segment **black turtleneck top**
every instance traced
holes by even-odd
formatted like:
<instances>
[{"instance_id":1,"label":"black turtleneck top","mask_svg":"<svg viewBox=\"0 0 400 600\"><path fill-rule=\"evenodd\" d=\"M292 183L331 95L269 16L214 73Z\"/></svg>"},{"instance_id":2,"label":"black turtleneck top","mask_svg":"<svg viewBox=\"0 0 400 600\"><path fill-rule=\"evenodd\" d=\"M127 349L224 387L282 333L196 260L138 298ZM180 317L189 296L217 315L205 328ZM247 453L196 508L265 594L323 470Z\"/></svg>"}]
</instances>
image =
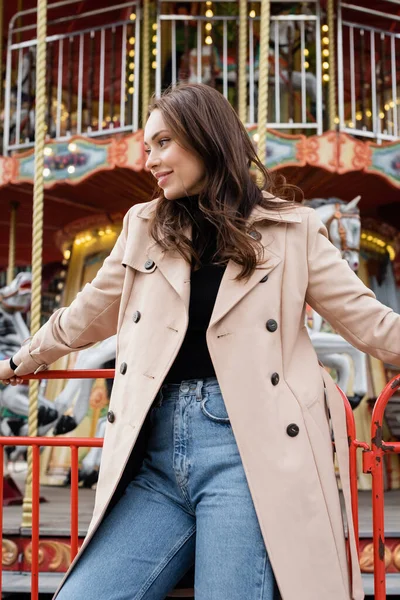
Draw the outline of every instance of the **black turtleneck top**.
<instances>
[{"instance_id":1,"label":"black turtleneck top","mask_svg":"<svg viewBox=\"0 0 400 600\"><path fill-rule=\"evenodd\" d=\"M217 232L214 225L205 219L198 207L198 195L179 200L185 203L185 207L190 213L193 224L192 242L194 247L200 254L201 266L191 270L191 285L189 311L189 323L185 338L178 354L163 383L179 383L183 380L204 378L215 376L215 371L208 350L206 339L206 333L213 310L219 287L226 267L214 264L217 247Z\"/></svg>"}]
</instances>

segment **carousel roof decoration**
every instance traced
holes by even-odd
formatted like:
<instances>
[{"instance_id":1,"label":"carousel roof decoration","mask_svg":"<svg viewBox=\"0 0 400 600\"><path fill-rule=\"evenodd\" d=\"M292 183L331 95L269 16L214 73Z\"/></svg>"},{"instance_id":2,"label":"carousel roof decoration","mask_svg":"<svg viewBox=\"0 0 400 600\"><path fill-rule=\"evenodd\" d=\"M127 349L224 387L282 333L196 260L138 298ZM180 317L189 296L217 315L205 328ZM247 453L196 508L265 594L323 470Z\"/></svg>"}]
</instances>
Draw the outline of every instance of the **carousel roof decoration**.
<instances>
[{"instance_id":1,"label":"carousel roof decoration","mask_svg":"<svg viewBox=\"0 0 400 600\"><path fill-rule=\"evenodd\" d=\"M66 141L54 142L47 142L44 151L45 156L43 173L44 177L44 188L49 189L59 182L77 184L98 172L111 170L117 167L138 171L143 170L145 166L145 155L143 143L143 131L139 130L135 133L124 136L116 136L101 140L78 136L73 136ZM0 157L0 186L12 183L33 183L34 177L34 148L17 154L12 157Z\"/></svg>"}]
</instances>

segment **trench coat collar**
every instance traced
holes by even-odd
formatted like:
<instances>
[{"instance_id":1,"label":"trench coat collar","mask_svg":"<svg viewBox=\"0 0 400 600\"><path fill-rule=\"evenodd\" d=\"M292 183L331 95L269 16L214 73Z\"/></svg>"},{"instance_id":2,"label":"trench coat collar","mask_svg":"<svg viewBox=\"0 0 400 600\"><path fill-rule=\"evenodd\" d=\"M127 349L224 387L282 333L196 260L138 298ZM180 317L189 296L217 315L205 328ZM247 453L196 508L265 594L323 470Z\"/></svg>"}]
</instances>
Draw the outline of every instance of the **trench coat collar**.
<instances>
[{"instance_id":1,"label":"trench coat collar","mask_svg":"<svg viewBox=\"0 0 400 600\"><path fill-rule=\"evenodd\" d=\"M249 292L282 261L282 257L278 256L271 248L274 238L274 231L268 225L272 222L276 225L280 223L300 223L302 219L300 213L294 208L280 210L266 209L258 205L253 210L249 218L249 231L257 231L262 245L262 257L258 266L247 280L236 280L241 268L231 260L227 264L219 289L210 321L209 328L215 325ZM146 254L147 258L152 260L183 301L187 312L189 311L191 266L177 251L164 251L158 243L154 242L147 247ZM145 205L136 215L142 219L149 219L155 208L158 198ZM192 234L191 227L187 227L186 235L190 240ZM276 204L284 204L284 200L275 197ZM272 198L270 194L262 193L268 198Z\"/></svg>"}]
</instances>

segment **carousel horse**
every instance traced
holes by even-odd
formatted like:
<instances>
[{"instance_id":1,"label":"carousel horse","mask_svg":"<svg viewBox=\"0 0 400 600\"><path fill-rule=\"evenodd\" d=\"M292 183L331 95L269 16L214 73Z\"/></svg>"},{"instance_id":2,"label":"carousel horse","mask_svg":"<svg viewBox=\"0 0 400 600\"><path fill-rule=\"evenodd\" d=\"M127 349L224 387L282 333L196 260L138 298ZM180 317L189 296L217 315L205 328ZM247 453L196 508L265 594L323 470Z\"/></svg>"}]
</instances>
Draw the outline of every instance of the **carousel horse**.
<instances>
[{"instance_id":1,"label":"carousel horse","mask_svg":"<svg viewBox=\"0 0 400 600\"><path fill-rule=\"evenodd\" d=\"M88 412L91 390L95 379L70 379L65 387L55 400L54 405L61 416L57 422L53 431L54 435L64 434L75 429ZM110 360L115 362L116 352L116 336L112 336L93 347L80 351L74 369L90 369L109 368ZM92 448L82 461L79 471L79 480L83 481L84 487L89 487L96 482L101 458L101 448ZM98 420L95 434L96 438L103 438L107 419L103 417ZM110 396L111 389L108 390Z\"/></svg>"},{"instance_id":2,"label":"carousel horse","mask_svg":"<svg viewBox=\"0 0 400 600\"><path fill-rule=\"evenodd\" d=\"M30 335L30 333L21 314L29 309L31 298L31 272L21 272L14 279L11 284L0 289L0 359L11 358ZM27 435L28 429L27 419L29 408L28 385L10 386L0 385L0 435L6 436ZM38 432L41 436L45 431L47 426L55 421L58 415L53 403L48 400L39 391L38 422Z\"/></svg>"},{"instance_id":3,"label":"carousel horse","mask_svg":"<svg viewBox=\"0 0 400 600\"><path fill-rule=\"evenodd\" d=\"M278 21L276 26L272 22L270 37L270 45L268 58L269 66L269 76L273 78L273 83L277 83L277 78L282 91L288 89L289 75L288 69L289 61L290 37L294 38L294 29L295 25L293 21ZM201 50L201 82L209 85L213 83L213 79L220 84L223 80L223 60L216 46L204 45ZM317 80L315 75L309 71L303 72L293 70L290 76L290 80L293 90L301 90L304 78L305 91L310 100L315 103L317 99ZM189 83L197 83L197 48L192 48L189 52L189 68L188 79ZM227 82L233 84L237 79L237 69L236 58L227 53ZM254 60L254 83L259 82L259 59L260 45L256 44ZM276 61L275 56L276 44L279 52L279 73L275 74ZM249 63L246 67L246 81L249 82ZM293 45L292 53L299 49Z\"/></svg>"},{"instance_id":4,"label":"carousel horse","mask_svg":"<svg viewBox=\"0 0 400 600\"><path fill-rule=\"evenodd\" d=\"M349 357L353 364L354 370L353 396L348 398L353 408L357 406L367 392L367 374L366 355L354 347L337 333L323 331L323 318L312 310L311 319L312 325L306 322L310 337L319 359L327 366L336 370L340 388L346 393L350 379L351 371L351 365ZM360 195L350 202L346 203L336 198L324 199L314 199L305 203L309 206L314 208L327 228L330 240L341 252L343 257L354 271L358 270L359 262L359 247L361 231L359 211L357 207Z\"/></svg>"}]
</instances>

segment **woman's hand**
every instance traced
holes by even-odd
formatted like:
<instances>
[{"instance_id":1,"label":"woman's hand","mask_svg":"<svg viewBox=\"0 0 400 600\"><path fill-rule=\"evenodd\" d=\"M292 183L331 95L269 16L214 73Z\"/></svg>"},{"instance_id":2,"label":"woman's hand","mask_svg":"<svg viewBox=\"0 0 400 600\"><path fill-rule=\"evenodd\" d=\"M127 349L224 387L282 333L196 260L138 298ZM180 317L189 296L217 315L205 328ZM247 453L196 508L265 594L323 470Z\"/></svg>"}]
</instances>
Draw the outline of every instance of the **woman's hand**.
<instances>
[{"instance_id":1,"label":"woman's hand","mask_svg":"<svg viewBox=\"0 0 400 600\"><path fill-rule=\"evenodd\" d=\"M5 359L0 361L0 379L2 383L6 385L10 384L14 386L23 382L23 379L15 375L13 370L11 369L9 359Z\"/></svg>"}]
</instances>

